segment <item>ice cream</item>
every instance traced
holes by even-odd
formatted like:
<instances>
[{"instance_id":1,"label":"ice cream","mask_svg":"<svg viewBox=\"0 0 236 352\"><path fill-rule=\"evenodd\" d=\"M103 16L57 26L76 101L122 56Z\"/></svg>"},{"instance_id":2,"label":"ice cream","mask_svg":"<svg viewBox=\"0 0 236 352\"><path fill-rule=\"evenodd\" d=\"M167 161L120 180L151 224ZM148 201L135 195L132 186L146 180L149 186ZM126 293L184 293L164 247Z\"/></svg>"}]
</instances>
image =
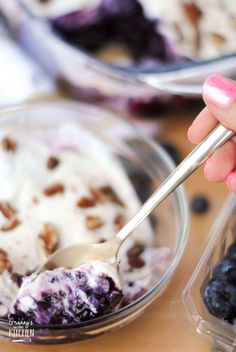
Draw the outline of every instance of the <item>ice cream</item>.
<instances>
[{"instance_id":1,"label":"ice cream","mask_svg":"<svg viewBox=\"0 0 236 352\"><path fill-rule=\"evenodd\" d=\"M0 181L2 185L0 192L0 315L6 317L9 311L13 306L18 309L24 296L31 284L31 278L25 278L31 274L57 249L76 243L98 243L111 239L130 217L136 213L140 206L139 200L120 162L98 141L93 138L84 130L79 128L74 124L66 124L51 133L37 132L33 138L26 133L9 136L2 135L0 149ZM123 245L120 252L120 270L122 289L124 298L120 304L127 304L153 285L153 273L157 270L161 273L168 264L171 254L170 248L162 247L156 248L153 244L154 239L150 223L146 221ZM33 290L44 281L45 289L51 285L47 278L54 274L49 273L47 277L40 276L34 283ZM100 267L99 271L114 279L114 276ZM61 278L65 277L66 269L56 272ZM81 268L72 271L72 277ZM120 288L115 278L116 287L119 292ZM35 300L39 296L35 293ZM99 276L95 271L95 277Z\"/></svg>"},{"instance_id":2,"label":"ice cream","mask_svg":"<svg viewBox=\"0 0 236 352\"><path fill-rule=\"evenodd\" d=\"M235 36L236 24L236 6L234 2L229 0L171 0L163 1L141 0L92 0L88 1L80 0L72 0L65 2L58 0L51 0L44 2L28 0L22 0L34 15L52 19L53 26L64 39L72 44L92 52L97 51L100 58L126 66L135 64L156 65L162 63L175 62L185 58L194 59L209 59L236 52Z\"/></svg>"},{"instance_id":3,"label":"ice cream","mask_svg":"<svg viewBox=\"0 0 236 352\"><path fill-rule=\"evenodd\" d=\"M86 321L103 315L108 313L118 305L122 297L122 292L119 278L115 268L109 264L101 262L93 261L82 265L75 269L71 269L59 268L54 270L41 272L39 275L33 274L25 279L22 284L17 295L16 301L10 311L11 318L18 319L29 319L35 323L40 324L66 324Z\"/></svg>"}]
</instances>

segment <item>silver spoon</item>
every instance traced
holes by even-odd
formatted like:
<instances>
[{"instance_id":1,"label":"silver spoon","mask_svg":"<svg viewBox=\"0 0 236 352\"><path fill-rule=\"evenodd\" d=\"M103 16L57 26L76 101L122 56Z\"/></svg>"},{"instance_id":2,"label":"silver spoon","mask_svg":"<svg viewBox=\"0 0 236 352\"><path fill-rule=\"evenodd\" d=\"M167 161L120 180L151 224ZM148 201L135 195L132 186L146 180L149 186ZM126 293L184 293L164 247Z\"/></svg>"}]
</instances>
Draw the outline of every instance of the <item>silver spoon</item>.
<instances>
[{"instance_id":1,"label":"silver spoon","mask_svg":"<svg viewBox=\"0 0 236 352\"><path fill-rule=\"evenodd\" d=\"M99 244L76 244L59 250L50 256L44 265L37 270L37 273L49 269L54 269L60 267L71 268L75 268L85 262L93 260L112 263L111 264L118 268L118 252L122 243L147 217L155 207L156 207L169 195L189 176L195 171L206 158L233 136L234 132L229 130L222 125L218 125L201 143L196 146L193 150L169 176L157 189L143 205L133 218L122 228L112 240Z\"/></svg>"}]
</instances>

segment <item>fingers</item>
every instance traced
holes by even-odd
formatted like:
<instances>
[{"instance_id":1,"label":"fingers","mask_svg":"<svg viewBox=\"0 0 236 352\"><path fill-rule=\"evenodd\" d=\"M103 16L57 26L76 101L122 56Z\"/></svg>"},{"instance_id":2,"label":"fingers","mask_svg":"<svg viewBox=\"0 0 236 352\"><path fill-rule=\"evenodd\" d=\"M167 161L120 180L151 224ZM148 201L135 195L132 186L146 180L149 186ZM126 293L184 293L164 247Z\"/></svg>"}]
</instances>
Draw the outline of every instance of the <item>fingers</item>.
<instances>
[{"instance_id":1,"label":"fingers","mask_svg":"<svg viewBox=\"0 0 236 352\"><path fill-rule=\"evenodd\" d=\"M193 143L198 143L210 133L210 132L219 122L230 129L236 132L236 82L218 75L212 75L206 79L203 85L203 96L206 106L200 113L193 122L188 131L188 138ZM212 155L205 163L204 173L207 180L216 182L225 181L229 190L236 192L236 143L236 139L229 141Z\"/></svg>"},{"instance_id":2,"label":"fingers","mask_svg":"<svg viewBox=\"0 0 236 352\"><path fill-rule=\"evenodd\" d=\"M226 182L227 187L229 191L236 192L236 174L235 172L231 172L227 177Z\"/></svg>"},{"instance_id":3,"label":"fingers","mask_svg":"<svg viewBox=\"0 0 236 352\"><path fill-rule=\"evenodd\" d=\"M213 75L208 77L205 81L203 85L203 98L207 107L211 112L211 114L215 116L221 123L230 129L236 131L236 83L231 80L218 75Z\"/></svg>"},{"instance_id":4,"label":"fingers","mask_svg":"<svg viewBox=\"0 0 236 352\"><path fill-rule=\"evenodd\" d=\"M218 121L216 118L207 107L205 107L194 120L188 131L188 138L191 142L195 144L199 143L202 139L208 135L213 128L217 125Z\"/></svg>"},{"instance_id":5,"label":"fingers","mask_svg":"<svg viewBox=\"0 0 236 352\"><path fill-rule=\"evenodd\" d=\"M229 141L219 149L206 161L204 169L204 174L207 180L209 181L220 182L226 180L227 176L236 168L236 146L234 142L233 141Z\"/></svg>"}]
</instances>

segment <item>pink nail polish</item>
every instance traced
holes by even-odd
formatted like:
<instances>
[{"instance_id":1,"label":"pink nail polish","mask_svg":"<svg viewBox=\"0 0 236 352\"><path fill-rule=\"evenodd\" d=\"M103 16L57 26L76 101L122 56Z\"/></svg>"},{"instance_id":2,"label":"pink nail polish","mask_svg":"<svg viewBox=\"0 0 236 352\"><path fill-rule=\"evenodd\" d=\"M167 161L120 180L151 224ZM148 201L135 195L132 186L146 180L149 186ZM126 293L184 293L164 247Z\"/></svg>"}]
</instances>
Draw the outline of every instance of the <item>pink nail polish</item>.
<instances>
[{"instance_id":1,"label":"pink nail polish","mask_svg":"<svg viewBox=\"0 0 236 352\"><path fill-rule=\"evenodd\" d=\"M203 85L203 93L204 97L212 103L221 108L225 108L229 107L236 97L236 84L232 81L231 80L221 76L217 75L210 75L205 81Z\"/></svg>"}]
</instances>

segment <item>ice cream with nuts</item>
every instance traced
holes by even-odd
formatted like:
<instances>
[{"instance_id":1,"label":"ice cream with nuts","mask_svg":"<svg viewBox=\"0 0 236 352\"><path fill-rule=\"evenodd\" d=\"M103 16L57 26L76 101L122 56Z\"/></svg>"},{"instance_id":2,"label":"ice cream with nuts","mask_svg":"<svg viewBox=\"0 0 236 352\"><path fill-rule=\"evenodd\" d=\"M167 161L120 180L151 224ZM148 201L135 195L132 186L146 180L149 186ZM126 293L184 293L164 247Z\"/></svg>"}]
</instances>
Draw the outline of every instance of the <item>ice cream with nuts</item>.
<instances>
[{"instance_id":1,"label":"ice cream with nuts","mask_svg":"<svg viewBox=\"0 0 236 352\"><path fill-rule=\"evenodd\" d=\"M55 316L62 312L66 316L59 323L80 321L84 319L84 315L89 319L105 314L109 308L113 309L121 299L121 287L119 282L106 266L92 263L72 270L64 268L46 272L46 276L35 277L33 273L56 249L77 243L98 243L111 239L130 217L135 214L140 205L136 194L119 161L97 145L97 154L93 154L89 145L74 145L72 140L65 137L67 133L73 133L77 142L76 126L65 126L52 138L35 138L20 135L2 136L0 148L0 179L2 186L0 190L0 315L6 317L9 312L18 316L28 313L36 323L58 323ZM170 249L165 247L155 248L153 244L153 236L150 224L147 222L125 242L120 252L121 263L120 268L123 298L122 302L130 302L144 292L150 285L153 270L164 270L170 257ZM53 308L46 297L51 293L53 297ZM73 302L74 311L68 311L68 301ZM102 286L102 291L98 294L97 289ZM74 297L80 297L77 302Z\"/></svg>"},{"instance_id":2,"label":"ice cream with nuts","mask_svg":"<svg viewBox=\"0 0 236 352\"><path fill-rule=\"evenodd\" d=\"M72 0L65 2L58 0L41 1L37 0L22 0L34 15L52 20L53 27L62 37L66 41L93 53L97 53L103 59L123 65L143 64L148 65L156 65L174 62L187 58L195 60L209 59L236 52L235 34L236 28L236 6L234 1L228 0L183 0L168 0L164 1L142 0Z\"/></svg>"}]
</instances>

